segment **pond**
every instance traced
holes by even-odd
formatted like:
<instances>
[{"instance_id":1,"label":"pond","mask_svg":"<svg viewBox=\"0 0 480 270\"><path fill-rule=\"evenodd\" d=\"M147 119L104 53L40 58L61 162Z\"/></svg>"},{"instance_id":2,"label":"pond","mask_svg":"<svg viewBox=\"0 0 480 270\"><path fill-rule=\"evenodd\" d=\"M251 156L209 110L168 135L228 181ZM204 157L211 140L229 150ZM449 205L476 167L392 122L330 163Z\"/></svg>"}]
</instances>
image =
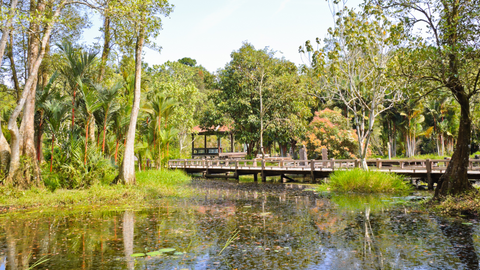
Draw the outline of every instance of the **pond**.
<instances>
[{"instance_id":1,"label":"pond","mask_svg":"<svg viewBox=\"0 0 480 270\"><path fill-rule=\"evenodd\" d=\"M406 208L401 203L405 198L378 196L319 194L308 186L293 184L238 183L213 180L195 180L193 184L198 190L198 196L187 199L161 199L155 208L121 210L113 208L109 210L77 209L73 211L54 211L47 213L29 213L0 217L0 269L136 269L478 269L479 232L480 228L477 220L442 218Z\"/></svg>"}]
</instances>

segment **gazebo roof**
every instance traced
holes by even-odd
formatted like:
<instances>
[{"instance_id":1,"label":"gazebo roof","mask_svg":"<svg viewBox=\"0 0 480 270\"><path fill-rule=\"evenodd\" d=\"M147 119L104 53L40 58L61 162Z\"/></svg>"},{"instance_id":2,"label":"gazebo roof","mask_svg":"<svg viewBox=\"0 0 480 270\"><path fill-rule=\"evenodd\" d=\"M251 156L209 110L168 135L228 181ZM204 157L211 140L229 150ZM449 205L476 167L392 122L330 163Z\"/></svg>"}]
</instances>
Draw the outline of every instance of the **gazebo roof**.
<instances>
[{"instance_id":1,"label":"gazebo roof","mask_svg":"<svg viewBox=\"0 0 480 270\"><path fill-rule=\"evenodd\" d=\"M208 134L221 134L228 133L230 132L230 128L227 126L219 126L221 125L214 127L213 125L212 127L208 129L204 129L199 126L195 126L192 131L197 134L201 135Z\"/></svg>"}]
</instances>

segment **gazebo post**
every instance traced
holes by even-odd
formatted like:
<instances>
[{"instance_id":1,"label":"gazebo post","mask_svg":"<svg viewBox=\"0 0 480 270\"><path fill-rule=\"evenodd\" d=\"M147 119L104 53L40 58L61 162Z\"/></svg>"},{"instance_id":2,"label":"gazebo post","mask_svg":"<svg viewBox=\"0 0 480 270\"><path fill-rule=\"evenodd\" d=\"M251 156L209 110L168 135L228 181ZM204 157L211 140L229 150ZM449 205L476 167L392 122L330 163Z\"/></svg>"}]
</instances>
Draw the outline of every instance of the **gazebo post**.
<instances>
[{"instance_id":1,"label":"gazebo post","mask_svg":"<svg viewBox=\"0 0 480 270\"><path fill-rule=\"evenodd\" d=\"M230 133L230 139L231 147L230 149L232 153L236 152L234 150L234 137L233 133Z\"/></svg>"},{"instance_id":2,"label":"gazebo post","mask_svg":"<svg viewBox=\"0 0 480 270\"><path fill-rule=\"evenodd\" d=\"M217 133L216 137L217 135L217 142L218 154L220 154L221 142L221 138Z\"/></svg>"},{"instance_id":3,"label":"gazebo post","mask_svg":"<svg viewBox=\"0 0 480 270\"><path fill-rule=\"evenodd\" d=\"M194 147L195 134L192 134L192 160L194 157L194 151L195 145Z\"/></svg>"},{"instance_id":4,"label":"gazebo post","mask_svg":"<svg viewBox=\"0 0 480 270\"><path fill-rule=\"evenodd\" d=\"M204 134L204 154L207 155L208 154L207 151L207 136L208 135Z\"/></svg>"}]
</instances>

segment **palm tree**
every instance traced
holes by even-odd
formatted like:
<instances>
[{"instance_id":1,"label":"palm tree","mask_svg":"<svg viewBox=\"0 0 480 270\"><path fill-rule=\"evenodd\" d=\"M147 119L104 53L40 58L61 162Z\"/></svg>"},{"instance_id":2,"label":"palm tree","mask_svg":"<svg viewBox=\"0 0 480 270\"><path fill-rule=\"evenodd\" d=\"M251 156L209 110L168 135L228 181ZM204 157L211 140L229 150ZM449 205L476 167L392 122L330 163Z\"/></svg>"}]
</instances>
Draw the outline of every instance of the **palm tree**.
<instances>
[{"instance_id":1,"label":"palm tree","mask_svg":"<svg viewBox=\"0 0 480 270\"><path fill-rule=\"evenodd\" d=\"M169 154L169 144L175 139L178 134L178 130L171 127L163 129L159 133L159 142L160 140L159 147L159 162L160 168L162 165L162 160L168 160ZM164 155L162 159L162 154L164 154Z\"/></svg>"},{"instance_id":2,"label":"palm tree","mask_svg":"<svg viewBox=\"0 0 480 270\"><path fill-rule=\"evenodd\" d=\"M72 93L72 131L73 131L75 116L75 109L76 91L79 86L78 82L83 82L86 77L88 71L95 61L95 58L97 54L96 52L87 52L75 50L70 42L65 41L57 45L63 53L66 58L66 62L64 66L60 69L60 73L66 78L70 86Z\"/></svg>"},{"instance_id":3,"label":"palm tree","mask_svg":"<svg viewBox=\"0 0 480 270\"><path fill-rule=\"evenodd\" d=\"M172 114L174 107L179 103L173 98L167 97L163 94L158 94L153 96L149 103L146 104L142 110L146 112L150 115L153 120L154 118L153 124L155 132L154 133L158 138L162 128L162 118L166 119L164 125L167 129L167 125L168 117ZM153 147L155 148L156 144L154 135Z\"/></svg>"},{"instance_id":4,"label":"palm tree","mask_svg":"<svg viewBox=\"0 0 480 270\"><path fill-rule=\"evenodd\" d=\"M55 98L44 101L46 102L42 105L45 111L46 120L49 125L52 135L52 139L50 167L50 172L52 172L53 161L54 151L54 147L56 135L58 135L60 131L63 121L65 120L68 109L69 109L65 102L64 103L65 98L57 94Z\"/></svg>"},{"instance_id":5,"label":"palm tree","mask_svg":"<svg viewBox=\"0 0 480 270\"><path fill-rule=\"evenodd\" d=\"M41 90L36 92L36 114L38 115L37 138L37 159L40 163L42 151L41 146L42 146L43 128L44 121L45 115L45 109L44 105L47 99L51 99L51 91L55 82L59 75L57 71L55 71L49 80L46 86Z\"/></svg>"},{"instance_id":6,"label":"palm tree","mask_svg":"<svg viewBox=\"0 0 480 270\"><path fill-rule=\"evenodd\" d=\"M118 102L114 102L117 96L119 91L122 87L122 83L117 83L112 87L108 88L104 87L103 88L97 85L95 86L98 91L102 105L100 106L103 110L104 119L103 124L103 132L102 153L106 152L105 151L105 147L106 129L109 118L111 118L114 112L115 112L121 108Z\"/></svg>"},{"instance_id":7,"label":"palm tree","mask_svg":"<svg viewBox=\"0 0 480 270\"><path fill-rule=\"evenodd\" d=\"M84 164L86 165L87 161L88 141L89 129L90 123L93 118L93 113L101 107L102 103L98 101L98 97L96 91L89 87L85 84L83 84L81 80L78 80L78 85L83 97L84 112L86 113L85 139L85 151Z\"/></svg>"}]
</instances>

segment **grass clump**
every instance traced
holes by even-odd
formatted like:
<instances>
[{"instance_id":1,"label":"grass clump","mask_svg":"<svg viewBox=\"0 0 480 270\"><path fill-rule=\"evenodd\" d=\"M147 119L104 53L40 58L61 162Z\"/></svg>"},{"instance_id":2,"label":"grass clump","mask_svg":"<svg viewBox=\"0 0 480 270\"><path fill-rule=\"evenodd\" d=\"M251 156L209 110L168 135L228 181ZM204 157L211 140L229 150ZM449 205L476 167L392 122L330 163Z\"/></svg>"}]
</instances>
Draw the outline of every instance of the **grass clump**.
<instances>
[{"instance_id":1,"label":"grass clump","mask_svg":"<svg viewBox=\"0 0 480 270\"><path fill-rule=\"evenodd\" d=\"M388 173L370 170L368 172L361 169L352 169L354 170L342 171L336 171L330 175L330 188L335 191L346 192L353 191L351 192L372 193L387 193L402 192L411 190L411 186L403 180L403 177L393 173Z\"/></svg>"}]
</instances>

